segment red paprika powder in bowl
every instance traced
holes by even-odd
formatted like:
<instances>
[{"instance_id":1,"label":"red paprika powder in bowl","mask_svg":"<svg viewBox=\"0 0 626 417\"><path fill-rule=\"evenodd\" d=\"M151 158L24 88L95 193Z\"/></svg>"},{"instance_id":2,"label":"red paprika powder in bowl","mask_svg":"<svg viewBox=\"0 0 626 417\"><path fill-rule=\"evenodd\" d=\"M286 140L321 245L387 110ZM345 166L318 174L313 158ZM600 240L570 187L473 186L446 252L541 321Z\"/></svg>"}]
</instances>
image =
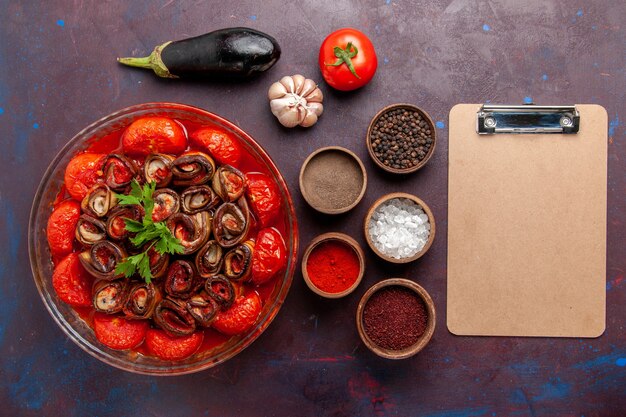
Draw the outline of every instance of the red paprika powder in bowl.
<instances>
[{"instance_id":1,"label":"red paprika powder in bowl","mask_svg":"<svg viewBox=\"0 0 626 417\"><path fill-rule=\"evenodd\" d=\"M363 251L357 242L348 235L333 232L320 235L312 240L306 249L303 257L302 266L303 277L308 287L318 295L328 298L339 298L350 294L359 284L362 279L365 267Z\"/></svg>"},{"instance_id":2,"label":"red paprika powder in bowl","mask_svg":"<svg viewBox=\"0 0 626 417\"><path fill-rule=\"evenodd\" d=\"M430 340L434 332L436 321L435 307L431 297L424 288L412 281L400 278L392 278L381 281L370 288L362 297L357 308L356 320L357 330L364 344L373 352L379 356L389 359L403 359L413 356L424 348Z\"/></svg>"}]
</instances>

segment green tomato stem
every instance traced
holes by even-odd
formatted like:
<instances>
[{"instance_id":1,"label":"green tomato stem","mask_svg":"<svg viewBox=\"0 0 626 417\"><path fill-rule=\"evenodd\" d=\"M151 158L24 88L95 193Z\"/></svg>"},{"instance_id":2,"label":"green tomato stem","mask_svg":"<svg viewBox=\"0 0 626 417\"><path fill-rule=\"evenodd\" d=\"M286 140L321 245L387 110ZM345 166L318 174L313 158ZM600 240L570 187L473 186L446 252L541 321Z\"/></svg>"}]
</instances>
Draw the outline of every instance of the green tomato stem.
<instances>
[{"instance_id":1,"label":"green tomato stem","mask_svg":"<svg viewBox=\"0 0 626 417\"><path fill-rule=\"evenodd\" d=\"M361 77L357 74L351 59L355 57L358 53L357 47L352 44L353 43L349 41L345 49L340 48L342 47L336 46L334 48L334 55L338 58L335 62L331 64L324 64L330 66L338 66L346 64L351 73L360 80Z\"/></svg>"}]
</instances>

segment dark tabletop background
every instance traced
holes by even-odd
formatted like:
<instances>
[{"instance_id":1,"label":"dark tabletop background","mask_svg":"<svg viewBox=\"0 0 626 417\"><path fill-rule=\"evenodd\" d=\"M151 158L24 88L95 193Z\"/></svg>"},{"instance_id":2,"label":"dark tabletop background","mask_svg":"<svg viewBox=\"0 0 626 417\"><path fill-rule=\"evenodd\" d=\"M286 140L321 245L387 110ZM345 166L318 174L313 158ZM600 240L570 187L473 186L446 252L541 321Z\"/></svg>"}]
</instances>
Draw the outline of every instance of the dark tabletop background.
<instances>
[{"instance_id":1,"label":"dark tabletop background","mask_svg":"<svg viewBox=\"0 0 626 417\"><path fill-rule=\"evenodd\" d=\"M624 113L626 3L622 1L464 1L340 0L299 2L261 1L108 1L54 0L46 1L0 1L0 327L0 415L117 416L121 415L358 416L617 416L626 413L626 281L624 275L626 252L626 195ZM295 202L300 225L301 249L319 232L342 230L365 245L361 227L366 208L385 191L408 191L424 199L432 207L439 229L433 246L423 258L407 266L393 266L377 260L368 249L368 269L360 288L344 300L324 301L307 289L298 270L284 307L266 332L243 353L214 369L183 377L159 378L130 374L103 364L76 347L54 323L43 306L31 276L27 252L28 215L35 190L49 161L76 132L100 117L129 105L152 101L181 102L205 108L227 118L255 137L275 160L287 180ZM609 114L607 300L607 328L598 339L455 337L446 330L447 140L448 109L459 102L519 103L532 100L539 104L600 103ZM282 46L283 56L272 70L245 85L159 80L149 72L117 66L116 56L148 54L155 45L229 26L249 26L274 35ZM416 358L396 362L376 358L361 344L353 322L358 299L372 283L390 276L410 277L431 292L439 312L434 340ZM368 122L381 106L406 101L426 109L437 123L438 145L434 156L424 169L406 178L384 175L370 160L363 142ZM326 145L342 145L358 153L368 170L369 186L363 201L350 213L332 218L314 213L302 199L297 182L300 165L311 151ZM322 80L316 63L319 45L330 31L346 26L358 27L372 38L380 61L375 79L362 90L348 94L332 91ZM280 76L301 73L320 82L325 98L325 113L313 129L281 129L270 112L265 91Z\"/></svg>"}]
</instances>

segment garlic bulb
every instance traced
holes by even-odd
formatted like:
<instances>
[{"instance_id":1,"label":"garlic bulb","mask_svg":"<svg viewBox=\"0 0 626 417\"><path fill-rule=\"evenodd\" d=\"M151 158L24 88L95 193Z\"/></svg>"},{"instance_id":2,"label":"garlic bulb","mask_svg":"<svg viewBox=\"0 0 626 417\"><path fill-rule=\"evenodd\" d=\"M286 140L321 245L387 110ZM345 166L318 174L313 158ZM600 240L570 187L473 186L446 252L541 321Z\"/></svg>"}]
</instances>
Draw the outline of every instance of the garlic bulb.
<instances>
[{"instance_id":1,"label":"garlic bulb","mask_svg":"<svg viewBox=\"0 0 626 417\"><path fill-rule=\"evenodd\" d=\"M316 123L323 110L323 94L314 81L298 74L296 75L283 77L279 82L272 84L268 92L268 96L270 100L270 107L272 112L283 126L291 128L299 125L305 127L309 127Z\"/></svg>"}]
</instances>

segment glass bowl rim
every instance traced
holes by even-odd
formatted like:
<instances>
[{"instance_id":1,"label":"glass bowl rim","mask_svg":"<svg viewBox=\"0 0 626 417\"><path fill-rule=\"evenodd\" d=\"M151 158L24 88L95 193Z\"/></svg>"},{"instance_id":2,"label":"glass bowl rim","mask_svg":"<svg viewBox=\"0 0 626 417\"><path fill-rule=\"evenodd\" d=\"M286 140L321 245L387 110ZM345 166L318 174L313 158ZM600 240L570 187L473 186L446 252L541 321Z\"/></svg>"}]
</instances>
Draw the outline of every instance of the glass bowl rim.
<instances>
[{"instance_id":1,"label":"glass bowl rim","mask_svg":"<svg viewBox=\"0 0 626 417\"><path fill-rule=\"evenodd\" d=\"M298 253L299 235L295 206L285 179L273 160L261 145L244 130L225 118L207 110L186 104L171 102L147 102L126 107L101 117L76 133L57 153L46 169L37 187L29 215L28 234L28 249L31 271L39 294L50 315L63 332L81 349L102 362L127 372L155 376L174 376L194 373L213 367L230 359L249 347L267 328L275 318L286 298L293 281ZM169 362L160 367L138 367L127 359L114 357L86 340L67 320L59 310L50 292L43 288L41 281L52 277L44 277L38 266L35 233L35 226L47 184L67 153L77 145L86 142L89 138L88 133L94 134L104 125L124 116L131 117L137 113L151 110L158 111L181 111L207 118L212 122L226 127L242 138L260 157L278 183L285 206L286 216L285 225L291 236L291 246L286 241L288 251L292 248L293 252L288 255L285 271L282 277L282 283L275 298L265 317L261 320L239 340L225 351L225 355L216 359L214 355L198 363L175 369L170 369L176 362Z\"/></svg>"}]
</instances>

